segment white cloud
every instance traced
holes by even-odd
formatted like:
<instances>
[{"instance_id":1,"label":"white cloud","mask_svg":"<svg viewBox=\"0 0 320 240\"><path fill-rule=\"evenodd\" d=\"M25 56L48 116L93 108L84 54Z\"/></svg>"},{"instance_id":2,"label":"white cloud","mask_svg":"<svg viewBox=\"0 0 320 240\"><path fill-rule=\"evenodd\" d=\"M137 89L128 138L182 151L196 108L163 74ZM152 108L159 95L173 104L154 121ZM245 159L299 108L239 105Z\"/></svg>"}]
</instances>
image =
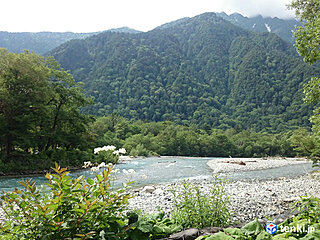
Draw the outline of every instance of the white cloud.
<instances>
[{"instance_id":1,"label":"white cloud","mask_svg":"<svg viewBox=\"0 0 320 240\"><path fill-rule=\"evenodd\" d=\"M185 0L84 0L23 0L5 0L1 5L2 11L0 15L0 31L63 31L86 32L99 31L119 27L126 26L146 31L165 23L184 17L191 17L206 12L219 12L224 11L228 13L238 12L248 16L257 15L284 17L293 16L286 8L285 5L290 0L225 0L221 1L215 0L199 0L195 1Z\"/></svg>"},{"instance_id":2,"label":"white cloud","mask_svg":"<svg viewBox=\"0 0 320 240\"><path fill-rule=\"evenodd\" d=\"M290 18L294 17L294 12L287 9L286 5L290 3L290 0L240 0L242 1L236 0L224 0L223 3L223 8L229 13L238 12L243 14L249 17L259 15L259 14L265 17L269 17Z\"/></svg>"}]
</instances>

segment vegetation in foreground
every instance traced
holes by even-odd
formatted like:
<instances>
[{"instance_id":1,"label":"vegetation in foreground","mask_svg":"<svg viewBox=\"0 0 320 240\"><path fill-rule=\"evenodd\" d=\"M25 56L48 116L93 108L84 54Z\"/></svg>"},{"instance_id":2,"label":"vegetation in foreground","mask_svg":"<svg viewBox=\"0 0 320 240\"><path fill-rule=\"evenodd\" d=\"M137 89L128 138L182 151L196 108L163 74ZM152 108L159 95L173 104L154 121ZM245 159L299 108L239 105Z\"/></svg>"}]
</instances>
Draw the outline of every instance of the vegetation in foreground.
<instances>
[{"instance_id":1,"label":"vegetation in foreground","mask_svg":"<svg viewBox=\"0 0 320 240\"><path fill-rule=\"evenodd\" d=\"M230 214L228 210L228 197L224 190L225 182L215 177L214 187L209 194L202 193L199 188L187 182L182 185L182 189L175 189L175 209L172 215L166 218L162 212L150 215L143 215L138 211L128 211L128 201L131 197L126 191L130 183L119 189L112 189L112 166L103 165L107 168L93 179L81 176L73 179L69 177L67 169L61 168L56 163L55 174L45 174L48 181L47 188L38 189L35 183L30 180L21 182L23 189L16 189L12 192L4 193L1 197L1 206L7 220L0 224L0 239L12 240L45 239L68 239L79 240L84 239L121 240L150 240L163 238L184 228L193 227L201 228L209 226L225 226L230 224ZM292 218L285 221L278 226L279 231L273 235L267 233L257 220L252 221L240 229L236 228L226 228L214 235L202 236L196 239L227 239L258 240L295 239L316 240L320 235L320 198L304 196L295 204L298 214ZM283 232L279 229L299 229L303 224L305 229L313 230L308 232L292 231ZM178 195L182 191L182 195Z\"/></svg>"},{"instance_id":2,"label":"vegetation in foreground","mask_svg":"<svg viewBox=\"0 0 320 240\"><path fill-rule=\"evenodd\" d=\"M127 186L119 189L112 189L111 184L111 179L112 167L110 166L100 174L96 175L95 179L88 178L86 179L82 176L73 179L69 177L67 169L56 165L54 174L45 174L48 181L45 189L38 189L35 183L30 180L20 182L23 186L22 190L17 189L10 193L5 193L1 197L1 207L5 214L7 221L1 224L0 239L20 240L24 239L28 239L32 240L37 239L75 239L104 239L108 240L119 239L130 239L134 240L153 239L166 236L181 229L180 225L173 222L171 219L165 218L163 213L145 216L139 215L135 212L128 212L127 206L130 195L126 192Z\"/></svg>"}]
</instances>

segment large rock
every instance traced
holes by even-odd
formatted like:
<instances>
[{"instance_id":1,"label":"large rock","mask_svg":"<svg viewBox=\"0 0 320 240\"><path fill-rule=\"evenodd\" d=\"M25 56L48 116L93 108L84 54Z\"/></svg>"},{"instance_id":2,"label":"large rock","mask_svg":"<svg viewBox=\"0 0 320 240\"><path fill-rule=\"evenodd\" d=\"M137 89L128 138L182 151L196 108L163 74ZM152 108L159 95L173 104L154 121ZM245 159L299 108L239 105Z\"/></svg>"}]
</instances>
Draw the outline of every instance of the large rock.
<instances>
[{"instance_id":1,"label":"large rock","mask_svg":"<svg viewBox=\"0 0 320 240\"><path fill-rule=\"evenodd\" d=\"M155 187L151 186L145 186L142 190L142 192L152 193L156 190Z\"/></svg>"},{"instance_id":2,"label":"large rock","mask_svg":"<svg viewBox=\"0 0 320 240\"><path fill-rule=\"evenodd\" d=\"M199 230L195 228L192 228L185 230L171 235L168 239L171 240L192 240L196 239L199 235Z\"/></svg>"},{"instance_id":3,"label":"large rock","mask_svg":"<svg viewBox=\"0 0 320 240\"><path fill-rule=\"evenodd\" d=\"M161 195L165 192L160 188L156 188L158 189L154 190L153 194L157 195Z\"/></svg>"}]
</instances>

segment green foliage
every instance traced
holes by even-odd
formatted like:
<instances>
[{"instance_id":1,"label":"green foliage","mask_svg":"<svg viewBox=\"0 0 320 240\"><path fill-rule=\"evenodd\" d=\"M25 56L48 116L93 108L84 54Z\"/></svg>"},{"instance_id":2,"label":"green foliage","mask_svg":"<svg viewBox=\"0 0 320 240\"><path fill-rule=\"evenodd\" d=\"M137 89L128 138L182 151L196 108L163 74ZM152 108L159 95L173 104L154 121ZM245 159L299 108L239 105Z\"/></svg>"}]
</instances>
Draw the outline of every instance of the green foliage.
<instances>
[{"instance_id":1,"label":"green foliage","mask_svg":"<svg viewBox=\"0 0 320 240\"><path fill-rule=\"evenodd\" d=\"M178 125L168 121L164 122L146 122L129 120L113 114L109 116L97 118L95 122L90 125L90 132L96 145L109 145L115 143L119 147L123 147L128 151L129 155L136 156L164 155L181 156L200 156L221 157L225 156L242 157L256 157L279 156L291 157L296 156L311 156L316 145L314 136L306 129L301 129L280 134L270 134L263 132L257 133L253 131L234 129L221 130L208 128L200 129L194 125L188 126ZM112 139L106 138L106 134L113 136Z\"/></svg>"},{"instance_id":2,"label":"green foliage","mask_svg":"<svg viewBox=\"0 0 320 240\"><path fill-rule=\"evenodd\" d=\"M320 199L316 197L301 196L301 199L294 204L295 208L299 212L294 217L286 220L277 226L277 232L273 235L268 234L256 219L246 225L240 229L236 228L229 228L223 229L223 231L213 235L201 236L195 240L228 240L226 239L235 240L281 240L285 239L292 240L298 239L309 240L314 240L319 239L320 235ZM288 230L282 230L286 228Z\"/></svg>"},{"instance_id":3,"label":"green foliage","mask_svg":"<svg viewBox=\"0 0 320 240\"><path fill-rule=\"evenodd\" d=\"M175 224L171 219L164 217L164 212L158 212L160 213L142 216L139 218L137 214L133 214L129 215L129 219L133 218L138 220L131 224L131 229L127 232L131 240L147 240L163 238L169 236L169 235L182 229L180 225Z\"/></svg>"},{"instance_id":4,"label":"green foliage","mask_svg":"<svg viewBox=\"0 0 320 240\"><path fill-rule=\"evenodd\" d=\"M299 127L310 127L309 118L313 108L302 101L303 95L302 88L312 75L319 73L319 69L308 66L296 55L291 45L272 34L256 34L236 26L212 13L207 13L192 18L166 25L149 32L131 35L120 33L103 33L84 40L70 42L61 46L50 53L67 69L71 71L77 81L83 81L87 94L95 97L95 104L85 110L96 115L107 115L117 111L120 115L130 119L154 121L170 121L180 124L195 124L202 128L211 127L222 129L238 128L256 131L265 131L277 133Z\"/></svg>"},{"instance_id":5,"label":"green foliage","mask_svg":"<svg viewBox=\"0 0 320 240\"><path fill-rule=\"evenodd\" d=\"M76 164L81 165L81 159L74 161L71 155L78 151L83 153L83 156L92 157L85 153L89 151L90 146L88 146L89 138L87 131L87 124L92 121L91 117L80 113L79 108L85 106L91 102L90 99L86 98L80 85L75 83L71 75L63 70L52 58L45 58L35 54L27 52L20 54L16 54L10 53L6 50L0 48L0 148L2 164L6 164L12 161L18 166L29 168L34 164L28 166L26 162L30 161L39 165L51 166L53 157L58 157L64 163L72 165Z\"/></svg>"},{"instance_id":6,"label":"green foliage","mask_svg":"<svg viewBox=\"0 0 320 240\"><path fill-rule=\"evenodd\" d=\"M181 225L185 228L193 227L198 228L202 228L212 226L224 226L230 223L231 214L228 209L229 205L229 198L225 191L225 181L215 176L211 187L208 192L203 192L198 185L194 185L187 181L183 182L181 189L175 189L172 191L174 195L174 209L172 213L172 217L173 221Z\"/></svg>"},{"instance_id":7,"label":"green foliage","mask_svg":"<svg viewBox=\"0 0 320 240\"><path fill-rule=\"evenodd\" d=\"M28 180L20 182L24 186L23 190L15 190L10 193L5 193L1 198L1 206L5 213L6 220L1 226L0 237L4 236L11 239L115 239L120 239L125 232L125 228L126 220L124 212L130 196L124 192L125 189L114 190L110 189L110 174L112 169L110 167L101 174L96 176L96 179L86 179L82 176L74 179L68 176L68 172L65 168L61 168L56 164L53 174L46 173L46 178L48 179L47 188L42 191L37 188L34 181Z\"/></svg>"},{"instance_id":8,"label":"green foliage","mask_svg":"<svg viewBox=\"0 0 320 240\"><path fill-rule=\"evenodd\" d=\"M260 224L256 218L255 220L254 220L250 222L240 229L236 228L227 228L222 230L224 231L213 235L202 236L196 239L197 240L205 240L203 239L210 240L236 240L234 239L241 240L270 240L272 239L271 235L266 232Z\"/></svg>"},{"instance_id":9,"label":"green foliage","mask_svg":"<svg viewBox=\"0 0 320 240\"><path fill-rule=\"evenodd\" d=\"M320 2L317 0L295 0L288 6L296 11L296 15L302 22L303 26L299 26L294 33L296 40L296 48L299 55L304 57L304 61L310 64L313 64L320 60L320 39L319 35L320 31ZM319 73L314 74L310 81L306 84L304 88L305 100L308 103L319 103L320 99L320 92L319 88L320 84L320 78L315 76L319 75ZM310 120L313 124L313 130L315 137L315 142L319 142L320 134L320 111L319 107L314 110L314 113ZM314 162L317 163L320 157L320 146L317 146L312 154L314 158Z\"/></svg>"},{"instance_id":10,"label":"green foliage","mask_svg":"<svg viewBox=\"0 0 320 240\"><path fill-rule=\"evenodd\" d=\"M118 162L119 156L120 155L113 154L113 151L99 151L99 153L94 155L94 160L96 163L100 163L104 162L105 163L109 163L116 164Z\"/></svg>"},{"instance_id":11,"label":"green foliage","mask_svg":"<svg viewBox=\"0 0 320 240\"><path fill-rule=\"evenodd\" d=\"M299 54L304 57L304 60L309 63L312 64L320 59L320 51L319 47L320 43L319 35L320 29L320 15L319 17L320 9L320 2L317 0L295 0L291 2L290 7L296 11L296 15L302 22L303 26L297 27L294 33L296 40L296 47Z\"/></svg>"}]
</instances>

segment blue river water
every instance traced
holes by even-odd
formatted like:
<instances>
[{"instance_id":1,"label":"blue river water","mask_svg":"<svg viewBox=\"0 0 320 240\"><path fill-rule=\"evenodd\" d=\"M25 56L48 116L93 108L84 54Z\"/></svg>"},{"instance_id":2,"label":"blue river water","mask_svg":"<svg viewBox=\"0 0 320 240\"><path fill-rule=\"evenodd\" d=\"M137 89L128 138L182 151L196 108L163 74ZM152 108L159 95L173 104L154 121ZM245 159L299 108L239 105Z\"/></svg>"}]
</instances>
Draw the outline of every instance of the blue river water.
<instances>
[{"instance_id":1,"label":"blue river water","mask_svg":"<svg viewBox=\"0 0 320 240\"><path fill-rule=\"evenodd\" d=\"M213 175L206 163L210 160L219 158L208 158L168 157L151 157L132 160L117 164L114 168L118 169L118 173L115 174L113 183L115 187L120 186L123 182L134 181L134 186L138 186L150 184L168 183L186 179L208 179ZM303 163L305 164L291 165L277 168L244 172L237 172L225 174L221 174L219 175L230 180L241 180L258 179L263 180L272 179L280 177L292 177L302 175L311 171L314 170L311 163ZM0 178L0 190L9 191L13 190L16 186L18 188L22 186L17 182L22 180L24 178ZM103 170L94 173L87 169L71 172L70 177L76 177L81 175L92 178L98 173L99 173ZM38 186L43 185L47 180L42 176L33 176L32 179L35 180ZM128 169L133 169L135 173L129 174L124 173ZM29 179L31 177L25 177L25 179Z\"/></svg>"}]
</instances>

